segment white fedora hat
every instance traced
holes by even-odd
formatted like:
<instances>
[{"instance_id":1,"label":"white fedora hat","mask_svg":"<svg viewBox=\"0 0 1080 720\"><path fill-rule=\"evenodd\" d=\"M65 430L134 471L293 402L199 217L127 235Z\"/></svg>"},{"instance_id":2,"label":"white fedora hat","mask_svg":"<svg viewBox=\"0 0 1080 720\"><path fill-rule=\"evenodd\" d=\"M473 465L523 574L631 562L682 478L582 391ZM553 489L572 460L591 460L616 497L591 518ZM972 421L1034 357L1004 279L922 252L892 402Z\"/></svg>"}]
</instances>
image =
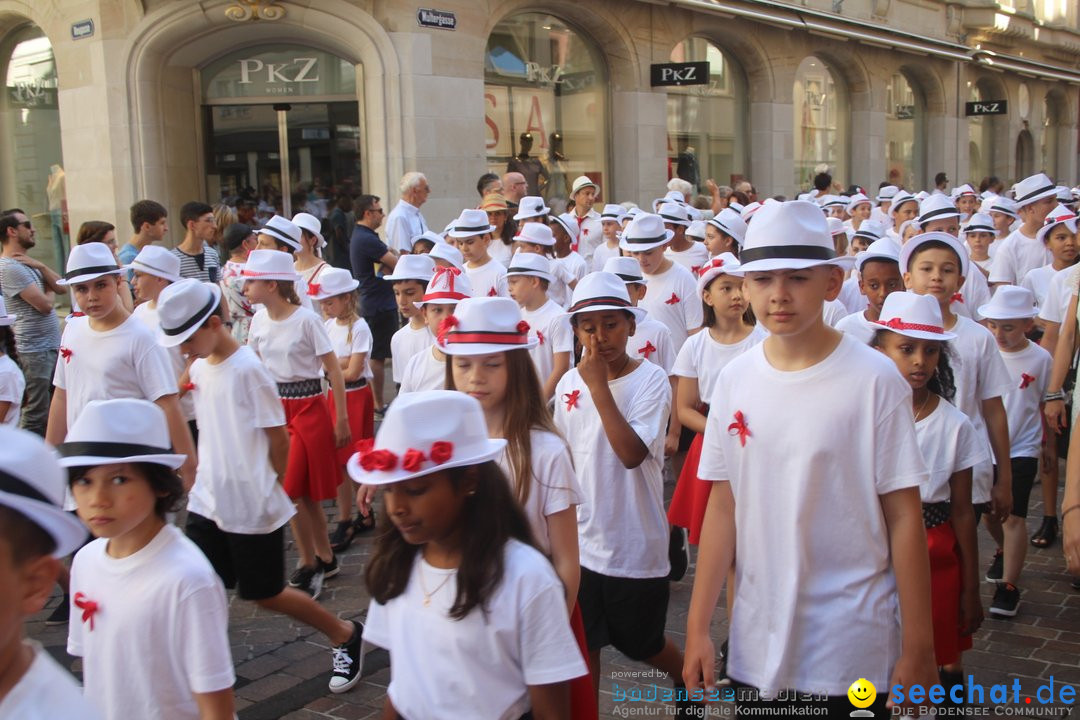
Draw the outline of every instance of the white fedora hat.
<instances>
[{"instance_id":1,"label":"white fedora hat","mask_svg":"<svg viewBox=\"0 0 1080 720\"><path fill-rule=\"evenodd\" d=\"M886 227L876 220L866 220L860 224L859 229L855 231L854 236L866 239L872 243L885 236L886 232Z\"/></svg>"},{"instance_id":2,"label":"white fedora hat","mask_svg":"<svg viewBox=\"0 0 1080 720\"><path fill-rule=\"evenodd\" d=\"M850 255L837 256L825 217L817 205L808 201L782 202L768 202L763 204L746 233L745 243L740 252L741 271L745 273L758 271L795 270L830 264L849 269L855 261Z\"/></svg>"},{"instance_id":3,"label":"white fedora hat","mask_svg":"<svg viewBox=\"0 0 1080 720\"><path fill-rule=\"evenodd\" d=\"M8 426L0 426L0 504L24 516L52 537L56 546L52 557L61 558L77 550L87 537L87 529L76 516L63 510L67 477L53 450L35 434Z\"/></svg>"},{"instance_id":4,"label":"white fedora hat","mask_svg":"<svg viewBox=\"0 0 1080 720\"><path fill-rule=\"evenodd\" d=\"M988 232L996 235L996 229L993 223L993 219L989 214L981 212L975 212L969 219L961 231L963 234L979 232Z\"/></svg>"},{"instance_id":5,"label":"white fedora hat","mask_svg":"<svg viewBox=\"0 0 1080 720\"><path fill-rule=\"evenodd\" d=\"M674 232L665 228L663 219L660 215L642 212L638 214L623 231L619 245L624 250L632 252L643 252L666 244L673 238Z\"/></svg>"},{"instance_id":6,"label":"white fedora hat","mask_svg":"<svg viewBox=\"0 0 1080 720\"><path fill-rule=\"evenodd\" d=\"M888 211L889 215L895 217L896 212L905 202L914 202L917 208L919 204L918 199L913 195L905 191L900 190L891 200L891 204Z\"/></svg>"},{"instance_id":7,"label":"white fedora hat","mask_svg":"<svg viewBox=\"0 0 1080 720\"><path fill-rule=\"evenodd\" d=\"M124 269L129 269L134 271L151 275L174 283L181 279L180 273L181 267L180 259L174 254L165 248L154 245L147 245L139 251L137 255L129 265L124 266Z\"/></svg>"},{"instance_id":8,"label":"white fedora hat","mask_svg":"<svg viewBox=\"0 0 1080 720\"><path fill-rule=\"evenodd\" d=\"M763 203L755 201L741 208L740 213L740 217L749 225L750 221L757 212L763 205Z\"/></svg>"},{"instance_id":9,"label":"white fedora hat","mask_svg":"<svg viewBox=\"0 0 1080 720\"><path fill-rule=\"evenodd\" d=\"M327 243L321 233L322 225L320 220L315 216L305 212L301 212L294 215L291 222L302 230L305 230L315 236L318 241L318 246L320 249L325 247Z\"/></svg>"},{"instance_id":10,"label":"white fedora hat","mask_svg":"<svg viewBox=\"0 0 1080 720\"><path fill-rule=\"evenodd\" d=\"M422 233L412 238L409 245L415 245L416 242L423 240L430 242L435 246L441 243L445 243L446 241L444 237L438 233L430 230L427 230Z\"/></svg>"},{"instance_id":11,"label":"white fedora hat","mask_svg":"<svg viewBox=\"0 0 1080 720\"><path fill-rule=\"evenodd\" d=\"M529 339L530 326L522 317L520 308L513 299L502 297L481 297L462 300L456 307L452 316L444 321L450 330L441 338L440 349L448 355L483 355L519 349L529 350L535 347L539 341L535 338Z\"/></svg>"},{"instance_id":12,"label":"white fedora hat","mask_svg":"<svg viewBox=\"0 0 1080 720\"><path fill-rule=\"evenodd\" d=\"M290 246L295 250L301 249L301 230L295 223L281 216L274 215L260 228L255 231L259 234L267 234L276 241Z\"/></svg>"},{"instance_id":13,"label":"white fedora hat","mask_svg":"<svg viewBox=\"0 0 1080 720\"><path fill-rule=\"evenodd\" d=\"M506 439L489 439L484 414L479 402L463 392L438 390L412 393L399 396L390 406L373 441L361 442L361 450L348 460L347 471L355 482L367 485L386 485L429 474L436 471L483 463L498 458L505 448Z\"/></svg>"},{"instance_id":14,"label":"white fedora hat","mask_svg":"<svg viewBox=\"0 0 1080 720\"><path fill-rule=\"evenodd\" d=\"M118 399L89 401L68 431L65 441L57 447L62 467L81 467L128 463L146 463L162 465L173 469L180 468L187 456L172 452L167 421L163 410L148 400L129 398Z\"/></svg>"},{"instance_id":15,"label":"white fedora hat","mask_svg":"<svg viewBox=\"0 0 1080 720\"><path fill-rule=\"evenodd\" d=\"M251 251L241 273L242 277L246 280L272 280L282 282L295 282L300 280L300 275L296 272L292 256L285 252L277 250L259 249Z\"/></svg>"},{"instance_id":16,"label":"white fedora hat","mask_svg":"<svg viewBox=\"0 0 1080 720\"><path fill-rule=\"evenodd\" d=\"M601 221L610 221L620 223L625 216L627 212L621 205L615 204L606 204L601 214Z\"/></svg>"},{"instance_id":17,"label":"white fedora hat","mask_svg":"<svg viewBox=\"0 0 1080 720\"><path fill-rule=\"evenodd\" d=\"M10 326L16 321L17 317L15 314L9 314L7 311L3 296L4 295L0 294L0 326Z\"/></svg>"},{"instance_id":18,"label":"white fedora hat","mask_svg":"<svg viewBox=\"0 0 1080 720\"><path fill-rule=\"evenodd\" d=\"M886 297L878 321L873 321L883 329L916 339L946 341L954 339L956 334L945 330L939 304L932 296L906 292L893 292Z\"/></svg>"},{"instance_id":19,"label":"white fedora hat","mask_svg":"<svg viewBox=\"0 0 1080 720\"><path fill-rule=\"evenodd\" d=\"M533 223L526 223L519 226L517 234L514 236L514 240L548 247L553 246L555 242L552 232L549 226L543 223L537 222Z\"/></svg>"},{"instance_id":20,"label":"white fedora hat","mask_svg":"<svg viewBox=\"0 0 1080 720\"><path fill-rule=\"evenodd\" d=\"M855 207L861 204L865 204L872 205L871 199L862 192L858 192L848 198L847 206L846 209L849 215L853 211Z\"/></svg>"},{"instance_id":21,"label":"white fedora hat","mask_svg":"<svg viewBox=\"0 0 1080 720\"><path fill-rule=\"evenodd\" d=\"M980 316L985 319L992 320L1004 320L1032 318L1039 314L1034 294L1028 289L1020 286L1008 285L1002 285L996 290L989 303L982 305L977 309Z\"/></svg>"},{"instance_id":22,"label":"white fedora hat","mask_svg":"<svg viewBox=\"0 0 1080 720\"><path fill-rule=\"evenodd\" d=\"M898 264L901 250L900 246L893 240L887 237L883 237L872 242L865 251L859 252L856 256L855 265L857 270L861 273L863 265L868 261L873 260L881 260L890 261Z\"/></svg>"},{"instance_id":23,"label":"white fedora hat","mask_svg":"<svg viewBox=\"0 0 1080 720\"><path fill-rule=\"evenodd\" d=\"M559 224L566 232L570 239L571 243L576 244L580 233L580 226L572 213L565 213L552 216L552 221Z\"/></svg>"},{"instance_id":24,"label":"white fedora hat","mask_svg":"<svg viewBox=\"0 0 1080 720\"><path fill-rule=\"evenodd\" d=\"M703 241L706 236L706 222L702 220L693 220L685 232L686 236L698 239Z\"/></svg>"},{"instance_id":25,"label":"white fedora hat","mask_svg":"<svg viewBox=\"0 0 1080 720\"><path fill-rule=\"evenodd\" d=\"M507 277L520 275L537 277L552 283L554 279L551 273L551 264L547 257L537 253L525 252L517 252L511 257L510 264L506 272Z\"/></svg>"},{"instance_id":26,"label":"white fedora hat","mask_svg":"<svg viewBox=\"0 0 1080 720\"><path fill-rule=\"evenodd\" d=\"M942 194L932 194L920 203L918 221L921 228L925 228L928 223L937 220L949 218L960 218L961 214L951 198Z\"/></svg>"},{"instance_id":27,"label":"white fedora hat","mask_svg":"<svg viewBox=\"0 0 1080 720\"><path fill-rule=\"evenodd\" d=\"M462 300L472 296L472 288L467 274L459 268L439 266L435 270L431 281L429 282L422 300L414 303L414 307L420 308L425 304L456 304Z\"/></svg>"},{"instance_id":28,"label":"white fedora hat","mask_svg":"<svg viewBox=\"0 0 1080 720\"><path fill-rule=\"evenodd\" d=\"M359 280L355 279L350 271L342 268L330 267L320 273L318 282L308 283L307 292L313 301L321 301L336 296L354 292L359 285Z\"/></svg>"},{"instance_id":29,"label":"white fedora hat","mask_svg":"<svg viewBox=\"0 0 1080 720\"><path fill-rule=\"evenodd\" d=\"M599 193L599 186L595 183L587 176L581 175L573 180L570 196L573 197L581 190L588 187L592 187Z\"/></svg>"},{"instance_id":30,"label":"white fedora hat","mask_svg":"<svg viewBox=\"0 0 1080 720\"><path fill-rule=\"evenodd\" d=\"M900 191L898 187L894 185L886 185L881 187L880 187L875 198L875 202L879 204L888 201L892 201L893 199Z\"/></svg>"},{"instance_id":31,"label":"white fedora hat","mask_svg":"<svg viewBox=\"0 0 1080 720\"><path fill-rule=\"evenodd\" d=\"M843 196L828 194L830 195L824 195L818 198L819 204L822 210L828 210L837 207L847 207L847 201Z\"/></svg>"},{"instance_id":32,"label":"white fedora hat","mask_svg":"<svg viewBox=\"0 0 1080 720\"><path fill-rule=\"evenodd\" d=\"M471 237L490 233L495 230L495 226L490 224L486 211L478 209L469 208L463 210L450 226L448 237L460 238Z\"/></svg>"},{"instance_id":33,"label":"white fedora hat","mask_svg":"<svg viewBox=\"0 0 1080 720\"><path fill-rule=\"evenodd\" d=\"M1039 229L1036 236L1039 241L1045 243L1047 234L1058 224L1064 224L1071 233L1075 234L1078 228L1077 215L1067 207L1059 204L1052 212L1047 215L1042 226Z\"/></svg>"},{"instance_id":34,"label":"white fedora hat","mask_svg":"<svg viewBox=\"0 0 1080 720\"><path fill-rule=\"evenodd\" d=\"M205 283L189 278L173 283L162 290L157 302L159 326L157 336L158 344L167 347L175 347L186 341L214 312L221 302L221 292L217 283Z\"/></svg>"},{"instance_id":35,"label":"white fedora hat","mask_svg":"<svg viewBox=\"0 0 1080 720\"><path fill-rule=\"evenodd\" d=\"M841 219L834 217L826 217L829 235L834 236L842 234L847 235L847 229Z\"/></svg>"},{"instance_id":36,"label":"white fedora hat","mask_svg":"<svg viewBox=\"0 0 1080 720\"><path fill-rule=\"evenodd\" d=\"M624 310L630 312L638 323L648 314L644 309L632 306L623 279L612 273L599 271L591 273L582 278L574 289L567 317L582 313L615 310Z\"/></svg>"},{"instance_id":37,"label":"white fedora hat","mask_svg":"<svg viewBox=\"0 0 1080 720\"><path fill-rule=\"evenodd\" d=\"M1075 198L1074 199L1072 191L1068 186L1058 185L1056 188L1056 197L1059 203L1065 204L1074 202Z\"/></svg>"},{"instance_id":38,"label":"white fedora hat","mask_svg":"<svg viewBox=\"0 0 1080 720\"><path fill-rule=\"evenodd\" d=\"M427 255L433 259L440 259L450 263L454 267L460 270L464 268L464 259L460 250L446 242L445 240L440 240Z\"/></svg>"},{"instance_id":39,"label":"white fedora hat","mask_svg":"<svg viewBox=\"0 0 1080 720\"><path fill-rule=\"evenodd\" d=\"M72 247L66 263L66 271L63 278L57 280L57 284L64 286L87 282L103 275L120 274L122 270L118 265L115 257L108 246L100 242L90 242L85 244Z\"/></svg>"},{"instance_id":40,"label":"white fedora hat","mask_svg":"<svg viewBox=\"0 0 1080 720\"><path fill-rule=\"evenodd\" d=\"M944 244L953 250L959 257L961 265L961 274L966 277L969 270L969 257L960 240L951 234L942 232L930 232L916 235L907 241L901 249L899 260L901 273L909 272L911 259L918 249L928 243L934 242Z\"/></svg>"},{"instance_id":41,"label":"white fedora hat","mask_svg":"<svg viewBox=\"0 0 1080 720\"><path fill-rule=\"evenodd\" d=\"M689 226L691 222L685 204L668 201L665 201L658 206L656 214L660 215L664 222L685 227Z\"/></svg>"},{"instance_id":42,"label":"white fedora hat","mask_svg":"<svg viewBox=\"0 0 1080 720\"><path fill-rule=\"evenodd\" d=\"M1038 173L1024 179L1013 186L1013 191L1016 208L1018 209L1044 198L1057 196L1056 186L1044 173Z\"/></svg>"},{"instance_id":43,"label":"white fedora hat","mask_svg":"<svg viewBox=\"0 0 1080 720\"><path fill-rule=\"evenodd\" d=\"M697 280L697 290L699 297L712 280L721 275L730 275L736 277L744 277L740 270L740 262L732 253L724 252L712 258L699 269Z\"/></svg>"},{"instance_id":44,"label":"white fedora hat","mask_svg":"<svg viewBox=\"0 0 1080 720\"><path fill-rule=\"evenodd\" d=\"M383 280L390 282L405 280L413 280L428 283L433 277L435 266L433 258L428 254L407 254L399 257L392 273L383 276ZM435 245L445 244L441 239Z\"/></svg>"},{"instance_id":45,"label":"white fedora hat","mask_svg":"<svg viewBox=\"0 0 1080 720\"><path fill-rule=\"evenodd\" d=\"M627 284L635 283L646 284L641 268L640 263L633 257L615 256L608 259L602 268L603 272L610 273L617 275Z\"/></svg>"},{"instance_id":46,"label":"white fedora hat","mask_svg":"<svg viewBox=\"0 0 1080 720\"><path fill-rule=\"evenodd\" d=\"M964 196L978 197L978 194L970 184L965 183L952 189L950 196L954 199Z\"/></svg>"},{"instance_id":47,"label":"white fedora hat","mask_svg":"<svg viewBox=\"0 0 1080 720\"><path fill-rule=\"evenodd\" d=\"M997 212L1006 215L1015 219L1019 217L1016 211L1016 203L1012 199L999 195L994 197L991 205L989 209L990 213Z\"/></svg>"},{"instance_id":48,"label":"white fedora hat","mask_svg":"<svg viewBox=\"0 0 1080 720\"><path fill-rule=\"evenodd\" d=\"M730 208L724 208L714 217L707 222L713 225L721 231L735 239L737 243L741 246L744 242L747 226L740 213Z\"/></svg>"},{"instance_id":49,"label":"white fedora hat","mask_svg":"<svg viewBox=\"0 0 1080 720\"><path fill-rule=\"evenodd\" d=\"M538 196L524 196L519 202L518 207L518 211L512 218L518 221L531 218L547 216L552 210L547 207L543 198Z\"/></svg>"}]
</instances>

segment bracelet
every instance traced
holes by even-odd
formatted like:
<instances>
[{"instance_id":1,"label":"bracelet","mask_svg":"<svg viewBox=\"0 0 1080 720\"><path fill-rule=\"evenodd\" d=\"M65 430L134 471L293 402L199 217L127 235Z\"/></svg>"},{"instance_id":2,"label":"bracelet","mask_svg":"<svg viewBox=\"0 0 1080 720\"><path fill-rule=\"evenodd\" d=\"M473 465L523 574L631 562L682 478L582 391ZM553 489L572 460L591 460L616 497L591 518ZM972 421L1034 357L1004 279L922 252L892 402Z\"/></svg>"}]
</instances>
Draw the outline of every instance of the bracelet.
<instances>
[{"instance_id":1,"label":"bracelet","mask_svg":"<svg viewBox=\"0 0 1080 720\"><path fill-rule=\"evenodd\" d=\"M1073 505L1065 509L1062 513L1061 518L1062 524L1066 515L1073 510L1080 509L1080 503Z\"/></svg>"},{"instance_id":2,"label":"bracelet","mask_svg":"<svg viewBox=\"0 0 1080 720\"><path fill-rule=\"evenodd\" d=\"M1058 390L1053 392L1047 392L1044 396L1044 402L1057 401L1062 401L1066 398L1063 390Z\"/></svg>"}]
</instances>

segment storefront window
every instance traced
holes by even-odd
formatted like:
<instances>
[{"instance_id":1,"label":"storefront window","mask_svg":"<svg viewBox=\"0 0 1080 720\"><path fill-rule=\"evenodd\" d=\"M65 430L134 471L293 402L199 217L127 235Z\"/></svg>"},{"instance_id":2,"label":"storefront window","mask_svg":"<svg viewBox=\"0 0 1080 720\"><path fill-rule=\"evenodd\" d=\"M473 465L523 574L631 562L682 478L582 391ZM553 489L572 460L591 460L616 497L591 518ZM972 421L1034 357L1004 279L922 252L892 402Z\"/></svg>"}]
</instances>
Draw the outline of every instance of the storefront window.
<instances>
[{"instance_id":1,"label":"storefront window","mask_svg":"<svg viewBox=\"0 0 1080 720\"><path fill-rule=\"evenodd\" d=\"M925 176L925 153L923 143L924 106L919 95L902 73L895 73L886 87L887 102L886 123L886 151L887 179L890 184L911 189L921 187Z\"/></svg>"},{"instance_id":2,"label":"storefront window","mask_svg":"<svg viewBox=\"0 0 1080 720\"><path fill-rule=\"evenodd\" d=\"M689 182L700 192L705 191L705 181L712 177L717 183L734 185L746 173L745 88L741 73L715 45L702 38L691 38L677 45L670 55L671 62L696 62L705 61L709 63L709 84L667 88L667 137L668 177L679 177Z\"/></svg>"},{"instance_id":3,"label":"storefront window","mask_svg":"<svg viewBox=\"0 0 1080 720\"><path fill-rule=\"evenodd\" d=\"M529 186L529 194L541 194L553 209L563 210L573 177L587 175L605 191L607 146L606 117L607 80L603 64L593 44L561 20L544 14L526 13L507 18L496 26L488 41L485 57L485 95L486 151L489 170L499 174L511 171L522 172Z\"/></svg>"},{"instance_id":4,"label":"storefront window","mask_svg":"<svg viewBox=\"0 0 1080 720\"><path fill-rule=\"evenodd\" d=\"M965 180L977 187L983 179L991 175L995 166L995 144L993 140L994 125L996 116L971 116L967 118L968 126L969 154L969 175ZM997 99L988 96L980 82L969 82L969 95L968 100L974 102Z\"/></svg>"},{"instance_id":5,"label":"storefront window","mask_svg":"<svg viewBox=\"0 0 1080 720\"><path fill-rule=\"evenodd\" d=\"M811 56L802 61L796 73L793 91L794 119L794 179L796 187L802 189L809 188L819 166L827 166L835 181L841 184L846 183L848 159L848 125L849 105L843 86L835 79L833 73L821 59Z\"/></svg>"},{"instance_id":6,"label":"storefront window","mask_svg":"<svg viewBox=\"0 0 1080 720\"><path fill-rule=\"evenodd\" d=\"M0 69L6 79L5 95L0 101L0 208L20 207L32 221L37 234L37 247L33 254L56 269L62 271L68 248L67 211L58 106L58 79L51 43L37 26L28 26L5 38L0 44Z\"/></svg>"}]
</instances>

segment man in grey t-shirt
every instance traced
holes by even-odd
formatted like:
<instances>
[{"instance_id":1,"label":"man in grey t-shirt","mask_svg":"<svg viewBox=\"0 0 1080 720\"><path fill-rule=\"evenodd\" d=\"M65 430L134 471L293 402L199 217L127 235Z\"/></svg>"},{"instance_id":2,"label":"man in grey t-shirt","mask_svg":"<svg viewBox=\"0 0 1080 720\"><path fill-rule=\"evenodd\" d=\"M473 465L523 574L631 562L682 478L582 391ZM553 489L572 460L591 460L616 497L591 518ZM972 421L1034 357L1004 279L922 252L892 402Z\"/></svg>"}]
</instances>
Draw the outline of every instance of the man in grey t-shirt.
<instances>
[{"instance_id":1,"label":"man in grey t-shirt","mask_svg":"<svg viewBox=\"0 0 1080 720\"><path fill-rule=\"evenodd\" d=\"M27 399L22 415L21 426L44 437L52 393L52 380L60 344L60 325L53 307L56 292L64 292L57 282L59 275L42 263L26 254L36 243L36 234L30 221L23 211L16 209L0 213L0 285L8 311L17 316L14 328L20 366L25 377Z\"/></svg>"}]
</instances>

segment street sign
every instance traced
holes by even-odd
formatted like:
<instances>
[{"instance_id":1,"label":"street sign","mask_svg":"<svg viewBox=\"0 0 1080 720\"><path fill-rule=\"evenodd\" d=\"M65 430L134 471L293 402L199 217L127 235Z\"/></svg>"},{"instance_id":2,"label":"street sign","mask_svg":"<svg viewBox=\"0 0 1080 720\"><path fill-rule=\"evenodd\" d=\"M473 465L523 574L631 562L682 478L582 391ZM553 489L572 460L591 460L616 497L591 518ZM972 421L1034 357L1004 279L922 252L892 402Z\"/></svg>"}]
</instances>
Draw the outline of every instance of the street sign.
<instances>
[{"instance_id":1,"label":"street sign","mask_svg":"<svg viewBox=\"0 0 1080 720\"><path fill-rule=\"evenodd\" d=\"M453 30L456 28L456 16L453 12L430 9L419 9L417 12L417 21L419 26L426 27Z\"/></svg>"},{"instance_id":2,"label":"street sign","mask_svg":"<svg viewBox=\"0 0 1080 720\"><path fill-rule=\"evenodd\" d=\"M71 38L74 40L90 37L94 35L94 24L92 19L87 19L70 24Z\"/></svg>"},{"instance_id":3,"label":"street sign","mask_svg":"<svg viewBox=\"0 0 1080 720\"><path fill-rule=\"evenodd\" d=\"M710 71L708 61L701 62L675 63L651 64L651 87L667 86L708 85Z\"/></svg>"},{"instance_id":4,"label":"street sign","mask_svg":"<svg viewBox=\"0 0 1080 720\"><path fill-rule=\"evenodd\" d=\"M998 115L1007 114L1007 100L992 101L988 100L984 101L966 102L966 108L965 115L969 116Z\"/></svg>"}]
</instances>

